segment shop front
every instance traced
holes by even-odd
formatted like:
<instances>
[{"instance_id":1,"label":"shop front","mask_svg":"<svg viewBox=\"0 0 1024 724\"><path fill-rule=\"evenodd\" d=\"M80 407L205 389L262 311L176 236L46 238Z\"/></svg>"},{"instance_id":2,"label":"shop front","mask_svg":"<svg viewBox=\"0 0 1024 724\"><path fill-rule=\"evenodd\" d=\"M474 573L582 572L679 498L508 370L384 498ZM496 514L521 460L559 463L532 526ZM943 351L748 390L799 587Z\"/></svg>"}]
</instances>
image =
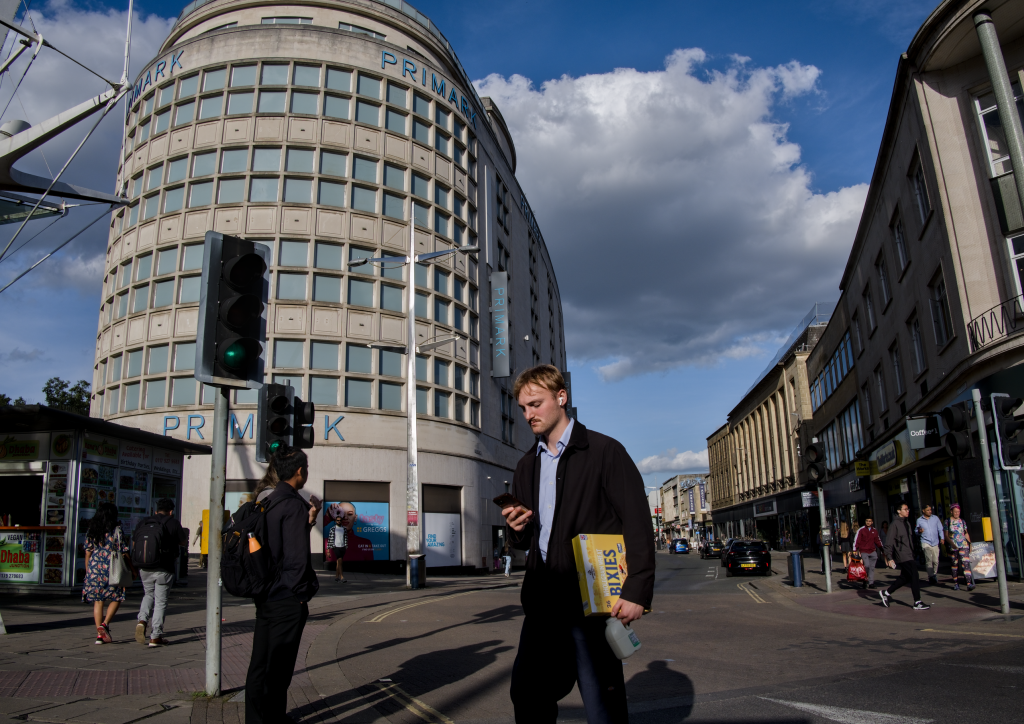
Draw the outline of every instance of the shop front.
<instances>
[{"instance_id":1,"label":"shop front","mask_svg":"<svg viewBox=\"0 0 1024 724\"><path fill-rule=\"evenodd\" d=\"M5 492L0 498L0 590L71 589L84 580L84 548L87 525L101 503L116 504L122 528L128 537L141 519L154 513L157 502L165 498L174 500L176 513L180 516L184 455L209 455L210 448L38 405L5 408L0 415L0 484Z\"/></svg>"}]
</instances>

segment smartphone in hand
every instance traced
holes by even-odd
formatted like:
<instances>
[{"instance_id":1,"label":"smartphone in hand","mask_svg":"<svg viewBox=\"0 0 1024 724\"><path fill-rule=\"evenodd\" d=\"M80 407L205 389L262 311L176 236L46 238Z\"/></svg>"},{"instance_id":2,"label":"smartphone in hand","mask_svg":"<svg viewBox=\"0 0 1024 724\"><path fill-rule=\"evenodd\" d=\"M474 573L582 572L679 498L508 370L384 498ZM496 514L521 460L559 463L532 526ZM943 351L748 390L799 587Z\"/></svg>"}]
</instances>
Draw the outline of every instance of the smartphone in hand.
<instances>
[{"instance_id":1,"label":"smartphone in hand","mask_svg":"<svg viewBox=\"0 0 1024 724\"><path fill-rule=\"evenodd\" d=\"M504 493L492 499L494 500L492 501L502 509L519 506L525 508L525 505L514 496L508 493Z\"/></svg>"},{"instance_id":2,"label":"smartphone in hand","mask_svg":"<svg viewBox=\"0 0 1024 724\"><path fill-rule=\"evenodd\" d=\"M322 501L314 494L310 494L309 502L311 506L319 510L322 506Z\"/></svg>"}]
</instances>

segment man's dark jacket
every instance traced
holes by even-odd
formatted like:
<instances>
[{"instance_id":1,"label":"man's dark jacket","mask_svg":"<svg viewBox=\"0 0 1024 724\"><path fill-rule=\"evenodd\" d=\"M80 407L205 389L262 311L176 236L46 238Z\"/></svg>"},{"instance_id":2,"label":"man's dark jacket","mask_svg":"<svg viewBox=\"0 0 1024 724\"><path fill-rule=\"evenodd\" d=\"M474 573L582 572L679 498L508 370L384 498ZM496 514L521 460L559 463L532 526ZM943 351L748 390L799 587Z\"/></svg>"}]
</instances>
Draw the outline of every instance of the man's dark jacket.
<instances>
[{"instance_id":1,"label":"man's dark jacket","mask_svg":"<svg viewBox=\"0 0 1024 724\"><path fill-rule=\"evenodd\" d=\"M897 517L890 525L884 549L887 557L898 564L914 560L914 551L913 538L910 528L909 519Z\"/></svg>"},{"instance_id":2,"label":"man's dark jacket","mask_svg":"<svg viewBox=\"0 0 1024 724\"><path fill-rule=\"evenodd\" d=\"M296 596L300 602L308 602L318 591L319 583L311 562L309 511L311 506L292 486L282 481L268 498L270 506L267 512L268 542L272 561L275 567L280 566L280 576L267 594L266 600L273 601Z\"/></svg>"},{"instance_id":3,"label":"man's dark jacket","mask_svg":"<svg viewBox=\"0 0 1024 724\"><path fill-rule=\"evenodd\" d=\"M623 534L626 551L627 575L620 598L650 608L653 595L655 568L655 553L650 511L641 475L623 446L616 440L586 428L576 420L568 443L558 459L556 478L556 503L545 564L539 551L539 487L541 460L535 445L522 457L515 470L511 492L534 514L522 532L511 531L512 542L517 548L528 550L527 567L521 598L525 613L574 620L582 617L582 598L577 576L572 540L578 534Z\"/></svg>"},{"instance_id":4,"label":"man's dark jacket","mask_svg":"<svg viewBox=\"0 0 1024 724\"><path fill-rule=\"evenodd\" d=\"M187 544L187 535L176 518L166 513L158 512L152 518L162 527L161 538L161 555L153 566L140 570L157 570L174 574L179 556L179 546ZM145 518L139 525L151 519Z\"/></svg>"}]
</instances>

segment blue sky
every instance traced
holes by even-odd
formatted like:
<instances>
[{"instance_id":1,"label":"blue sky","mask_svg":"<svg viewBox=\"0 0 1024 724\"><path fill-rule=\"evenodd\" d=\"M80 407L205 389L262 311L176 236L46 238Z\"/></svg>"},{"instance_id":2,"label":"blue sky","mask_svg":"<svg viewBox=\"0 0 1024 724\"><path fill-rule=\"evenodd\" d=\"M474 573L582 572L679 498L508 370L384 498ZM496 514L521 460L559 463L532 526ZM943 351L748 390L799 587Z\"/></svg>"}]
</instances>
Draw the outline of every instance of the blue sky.
<instances>
[{"instance_id":1,"label":"blue sky","mask_svg":"<svg viewBox=\"0 0 1024 724\"><path fill-rule=\"evenodd\" d=\"M496 99L510 125L519 153L519 179L536 213L555 263L565 312L574 397L582 423L621 439L654 483L682 471L664 460L691 467L713 432L814 301L833 301L875 159L898 58L935 2L832 1L794 2L505 3L421 0L415 5L442 29L480 89ZM39 402L41 385L51 375L90 379L99 295L97 255L105 248L103 231L89 233L0 297L0 391ZM125 4L35 4L34 19L75 56L91 59L116 77ZM70 180L107 190L113 183L117 125L106 123L69 172ZM64 66L44 66L48 87L21 93L24 112L35 122L56 111L65 93L99 92ZM135 8L152 16L137 24L134 68L151 56L177 6L141 1ZM38 240L0 268L0 284L37 258L51 242ZM622 157L633 152L641 162L636 182L601 185L602 177L622 177ZM547 148L533 130L538 119L564 126L558 149ZM93 217L91 211L73 211L65 234ZM617 263L598 264L587 259L603 251ZM555 152L565 154L565 163L544 163ZM619 160L601 159L595 142ZM617 232L620 218L640 221ZM43 168L41 158L30 158L26 168ZM0 86L0 103L8 99L9 85ZM71 19L79 32L61 32Z\"/></svg>"}]
</instances>

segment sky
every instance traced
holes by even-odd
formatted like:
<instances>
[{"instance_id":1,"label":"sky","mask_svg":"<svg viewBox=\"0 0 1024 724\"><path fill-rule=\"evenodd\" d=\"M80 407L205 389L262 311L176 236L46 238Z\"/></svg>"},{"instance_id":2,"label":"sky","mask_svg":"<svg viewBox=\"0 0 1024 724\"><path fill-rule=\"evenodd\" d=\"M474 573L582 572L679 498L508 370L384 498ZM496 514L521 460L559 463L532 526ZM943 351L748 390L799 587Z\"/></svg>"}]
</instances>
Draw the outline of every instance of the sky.
<instances>
[{"instance_id":1,"label":"sky","mask_svg":"<svg viewBox=\"0 0 1024 724\"><path fill-rule=\"evenodd\" d=\"M837 0L715 3L498 2L421 0L416 4L446 35L481 95L494 98L511 130L518 154L517 178L530 201L553 260L563 306L573 397L581 423L622 440L651 486L679 473L706 470L706 438L720 426L813 302L834 302L877 153L898 59L936 1ZM46 378L91 379L106 225L102 221L0 296L0 392L38 402ZM120 76L127 3L37 2L31 20L49 41L108 77ZM39 122L104 85L56 54L43 51L3 117ZM112 190L120 134L113 116L103 122L72 164L64 178L104 191ZM83 206L0 264L0 286L95 217L99 209ZM136 2L132 62L137 70L152 56L173 22L166 3ZM18 167L41 174L65 161L85 128L24 159ZM11 100L12 78L0 82L0 104ZM37 232L45 222L31 222L17 243ZM15 81L27 63L27 53L13 68Z\"/></svg>"}]
</instances>

